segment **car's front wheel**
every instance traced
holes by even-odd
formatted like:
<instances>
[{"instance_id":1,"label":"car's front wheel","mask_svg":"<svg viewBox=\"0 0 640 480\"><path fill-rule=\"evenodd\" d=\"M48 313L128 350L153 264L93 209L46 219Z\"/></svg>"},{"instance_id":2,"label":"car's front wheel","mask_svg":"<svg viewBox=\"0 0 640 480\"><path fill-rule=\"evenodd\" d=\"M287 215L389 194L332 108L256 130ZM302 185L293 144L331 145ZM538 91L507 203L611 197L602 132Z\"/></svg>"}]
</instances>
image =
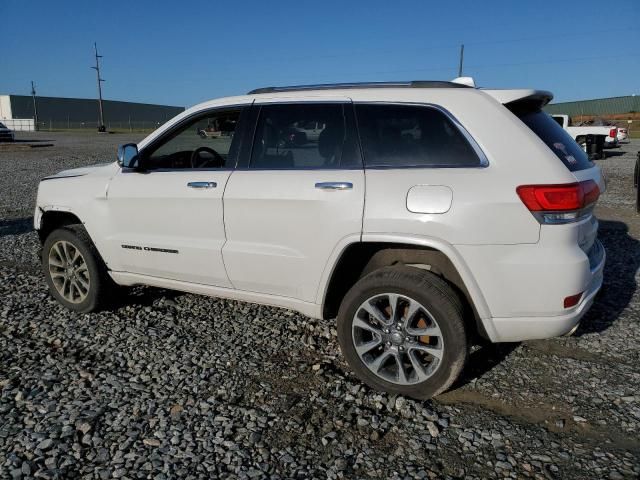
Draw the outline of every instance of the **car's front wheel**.
<instances>
[{"instance_id":1,"label":"car's front wheel","mask_svg":"<svg viewBox=\"0 0 640 480\"><path fill-rule=\"evenodd\" d=\"M338 316L338 337L342 351L349 365L360 379L373 388L419 399L426 399L444 391L456 380L466 361L469 347L463 315L464 310L459 296L446 281L428 271L414 267L399 266L382 268L369 274L356 283L344 298Z\"/></svg>"},{"instance_id":2,"label":"car's front wheel","mask_svg":"<svg viewBox=\"0 0 640 480\"><path fill-rule=\"evenodd\" d=\"M104 303L113 284L99 255L94 245L86 231L81 225L70 225L63 228L57 229L50 233L44 242L41 259L46 280L51 294L59 303L72 310L85 313L98 309L100 305Z\"/></svg>"}]
</instances>

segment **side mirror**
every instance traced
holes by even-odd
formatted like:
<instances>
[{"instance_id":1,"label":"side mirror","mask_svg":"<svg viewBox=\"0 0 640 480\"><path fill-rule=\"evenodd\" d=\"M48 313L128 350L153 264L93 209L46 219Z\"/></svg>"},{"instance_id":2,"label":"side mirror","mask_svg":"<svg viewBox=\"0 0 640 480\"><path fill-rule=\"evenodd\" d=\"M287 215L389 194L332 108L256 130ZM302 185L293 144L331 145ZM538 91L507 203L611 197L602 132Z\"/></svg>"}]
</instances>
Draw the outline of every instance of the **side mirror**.
<instances>
[{"instance_id":1,"label":"side mirror","mask_svg":"<svg viewBox=\"0 0 640 480\"><path fill-rule=\"evenodd\" d=\"M125 168L136 168L138 165L138 149L136 144L130 143L119 146L117 156L119 165Z\"/></svg>"}]
</instances>

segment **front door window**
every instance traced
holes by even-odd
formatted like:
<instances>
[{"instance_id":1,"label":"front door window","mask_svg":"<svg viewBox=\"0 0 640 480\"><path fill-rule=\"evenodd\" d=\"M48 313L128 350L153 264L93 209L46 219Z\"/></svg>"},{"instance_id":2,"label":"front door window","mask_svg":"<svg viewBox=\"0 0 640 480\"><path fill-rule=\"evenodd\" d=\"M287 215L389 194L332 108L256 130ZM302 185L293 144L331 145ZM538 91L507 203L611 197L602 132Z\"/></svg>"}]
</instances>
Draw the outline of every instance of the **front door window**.
<instances>
[{"instance_id":1,"label":"front door window","mask_svg":"<svg viewBox=\"0 0 640 480\"><path fill-rule=\"evenodd\" d=\"M234 168L230 163L234 163L235 134L240 115L240 110L228 110L212 112L192 120L172 134L158 146L154 146L151 150L144 152L143 156L144 168L149 170L166 169L199 169Z\"/></svg>"}]
</instances>

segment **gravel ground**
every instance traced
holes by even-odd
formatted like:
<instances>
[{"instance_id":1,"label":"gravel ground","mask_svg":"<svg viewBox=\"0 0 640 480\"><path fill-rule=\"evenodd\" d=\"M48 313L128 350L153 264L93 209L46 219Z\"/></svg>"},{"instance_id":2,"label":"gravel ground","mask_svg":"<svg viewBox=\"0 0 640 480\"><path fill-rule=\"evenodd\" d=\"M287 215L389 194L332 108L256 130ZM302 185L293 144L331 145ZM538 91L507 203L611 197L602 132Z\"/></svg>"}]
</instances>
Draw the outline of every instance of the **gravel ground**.
<instances>
[{"instance_id":1,"label":"gravel ground","mask_svg":"<svg viewBox=\"0 0 640 480\"><path fill-rule=\"evenodd\" d=\"M631 178L640 140L610 152L610 157L600 162L610 182L596 212L601 220L600 237L609 253L604 288L575 337L483 347L474 351L464 375L452 390L432 401L420 402L371 391L350 374L340 356L333 322L312 320L291 311L149 288L132 289L113 310L84 315L67 312L49 297L37 262L38 241L30 225L38 179L55 171L114 159L116 144L140 139L134 135L40 133L31 138L53 141L54 146L26 150L0 149L0 478L265 478L569 478L618 479L640 477L640 300L636 286L640 261L640 216L635 214Z\"/></svg>"}]
</instances>

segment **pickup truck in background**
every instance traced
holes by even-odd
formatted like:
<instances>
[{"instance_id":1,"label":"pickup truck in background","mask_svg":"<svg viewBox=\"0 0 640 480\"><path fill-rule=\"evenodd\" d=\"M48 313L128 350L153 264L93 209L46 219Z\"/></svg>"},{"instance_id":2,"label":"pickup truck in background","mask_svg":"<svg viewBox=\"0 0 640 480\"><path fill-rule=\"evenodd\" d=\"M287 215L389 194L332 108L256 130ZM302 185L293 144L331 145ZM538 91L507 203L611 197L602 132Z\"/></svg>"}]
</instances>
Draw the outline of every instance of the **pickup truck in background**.
<instances>
[{"instance_id":1,"label":"pickup truck in background","mask_svg":"<svg viewBox=\"0 0 640 480\"><path fill-rule=\"evenodd\" d=\"M616 146L618 142L617 137L617 127L608 125L594 126L596 125L580 125L576 126L572 125L569 115L558 114L556 115L551 115L553 119L565 129L569 134L589 155L599 159L605 158L603 148Z\"/></svg>"}]
</instances>

